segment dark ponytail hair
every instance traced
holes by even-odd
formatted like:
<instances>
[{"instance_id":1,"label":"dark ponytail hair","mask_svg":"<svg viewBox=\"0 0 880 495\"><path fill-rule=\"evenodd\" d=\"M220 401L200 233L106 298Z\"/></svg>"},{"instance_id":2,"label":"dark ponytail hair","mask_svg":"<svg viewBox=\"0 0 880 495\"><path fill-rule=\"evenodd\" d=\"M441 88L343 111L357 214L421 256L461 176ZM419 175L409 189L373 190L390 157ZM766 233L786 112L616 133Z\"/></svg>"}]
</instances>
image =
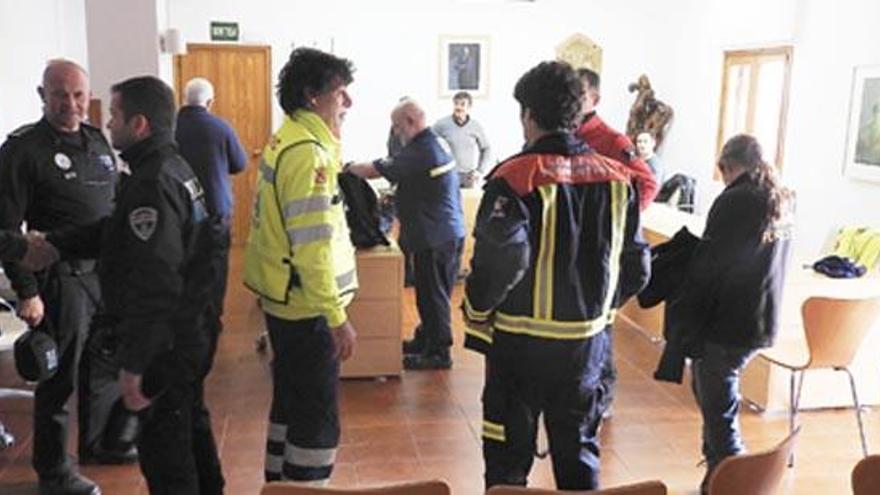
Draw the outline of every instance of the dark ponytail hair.
<instances>
[{"instance_id":1,"label":"dark ponytail hair","mask_svg":"<svg viewBox=\"0 0 880 495\"><path fill-rule=\"evenodd\" d=\"M755 137L747 134L738 134L728 140L723 147L719 161L719 167L734 166L742 167L755 184L768 193L768 206L765 221L768 231L773 230L780 224L788 221L788 217L793 209L794 196L792 191L782 186L779 182L774 168L764 161L762 153L762 148Z\"/></svg>"}]
</instances>

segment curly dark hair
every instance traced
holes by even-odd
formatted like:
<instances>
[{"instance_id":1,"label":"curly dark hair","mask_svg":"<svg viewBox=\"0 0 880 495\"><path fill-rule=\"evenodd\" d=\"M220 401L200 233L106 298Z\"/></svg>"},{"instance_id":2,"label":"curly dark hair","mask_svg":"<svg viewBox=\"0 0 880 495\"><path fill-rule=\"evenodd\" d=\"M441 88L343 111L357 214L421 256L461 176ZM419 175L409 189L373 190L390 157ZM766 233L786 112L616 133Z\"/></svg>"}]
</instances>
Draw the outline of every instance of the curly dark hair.
<instances>
[{"instance_id":1,"label":"curly dark hair","mask_svg":"<svg viewBox=\"0 0 880 495\"><path fill-rule=\"evenodd\" d=\"M279 103L286 114L291 115L298 109L308 107L307 102L310 97L329 91L338 80L345 85L352 84L354 68L351 61L316 49L301 47L292 51L287 62L281 69L276 87Z\"/></svg>"},{"instance_id":2,"label":"curly dark hair","mask_svg":"<svg viewBox=\"0 0 880 495\"><path fill-rule=\"evenodd\" d=\"M540 128L548 131L557 130L564 130L569 131L575 127L581 111L581 96L583 92L583 85L573 68L567 63L556 61L546 61L539 64L524 74L517 83L514 90L514 97L520 104L522 113L529 108L532 117Z\"/></svg>"}]
</instances>

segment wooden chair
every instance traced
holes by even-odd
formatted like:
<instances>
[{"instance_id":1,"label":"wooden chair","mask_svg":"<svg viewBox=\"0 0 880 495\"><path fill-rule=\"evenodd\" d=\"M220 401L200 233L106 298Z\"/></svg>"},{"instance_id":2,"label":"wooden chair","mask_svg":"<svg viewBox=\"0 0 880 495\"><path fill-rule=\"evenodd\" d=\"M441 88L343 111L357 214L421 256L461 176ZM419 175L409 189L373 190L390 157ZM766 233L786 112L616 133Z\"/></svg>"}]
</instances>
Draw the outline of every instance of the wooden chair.
<instances>
[{"instance_id":1,"label":"wooden chair","mask_svg":"<svg viewBox=\"0 0 880 495\"><path fill-rule=\"evenodd\" d=\"M274 482L268 483L261 489L261 495L451 495L450 486L443 480L431 480L392 485L358 488L344 488L318 487L289 482Z\"/></svg>"},{"instance_id":2,"label":"wooden chair","mask_svg":"<svg viewBox=\"0 0 880 495\"><path fill-rule=\"evenodd\" d=\"M664 495L668 494L666 485L659 481L647 481L638 483L622 486L591 491L568 491L508 486L496 486L489 489L486 495L558 495L567 494L574 495L578 494L587 495Z\"/></svg>"},{"instance_id":3,"label":"wooden chair","mask_svg":"<svg viewBox=\"0 0 880 495\"><path fill-rule=\"evenodd\" d=\"M775 364L790 370L790 403L789 428L791 432L795 429L805 371L812 369L829 368L846 373L849 379L859 430L863 455L868 456L868 449L862 420L860 404L853 375L848 368L861 345L867 333L874 325L880 315L880 297L865 299L836 299L820 297L813 297L804 302L802 308L803 324L808 350L805 363L802 356L793 356L772 348L761 352L760 356Z\"/></svg>"},{"instance_id":4,"label":"wooden chair","mask_svg":"<svg viewBox=\"0 0 880 495\"><path fill-rule=\"evenodd\" d=\"M708 495L771 495L776 493L786 469L787 460L793 451L800 428L800 426L785 439L770 451L726 457L715 469L709 478Z\"/></svg>"},{"instance_id":5,"label":"wooden chair","mask_svg":"<svg viewBox=\"0 0 880 495\"><path fill-rule=\"evenodd\" d=\"M852 471L851 480L854 495L873 495L880 494L880 455L870 455L859 461Z\"/></svg>"}]
</instances>

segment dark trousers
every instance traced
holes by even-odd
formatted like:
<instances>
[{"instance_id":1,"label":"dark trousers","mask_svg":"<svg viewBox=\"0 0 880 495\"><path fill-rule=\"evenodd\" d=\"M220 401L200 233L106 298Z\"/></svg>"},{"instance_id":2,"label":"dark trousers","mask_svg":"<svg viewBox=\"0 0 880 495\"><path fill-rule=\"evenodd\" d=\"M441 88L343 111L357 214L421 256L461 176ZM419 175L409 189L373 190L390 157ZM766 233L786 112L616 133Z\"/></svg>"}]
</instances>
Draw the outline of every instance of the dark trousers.
<instances>
[{"instance_id":1,"label":"dark trousers","mask_svg":"<svg viewBox=\"0 0 880 495\"><path fill-rule=\"evenodd\" d=\"M486 488L501 484L525 486L531 468L536 446L538 416L543 412L557 488L563 490L591 490L597 488L600 463L597 432L601 417L601 407L604 391L600 376L607 349L607 334L603 331L588 339L557 340L510 334L496 331L491 349L486 359L486 380L482 397L484 414L483 441Z\"/></svg>"},{"instance_id":2,"label":"dark trousers","mask_svg":"<svg viewBox=\"0 0 880 495\"><path fill-rule=\"evenodd\" d=\"M97 276L93 271L82 273L71 269L71 264L63 261L51 269L43 284L41 296L45 305L45 318L38 328L53 336L58 346L59 364L57 371L53 377L37 385L34 400L34 437L32 463L40 479L61 476L72 471L73 467L67 453L67 444L69 415L67 403L77 384L79 362L88 333L90 320L97 308L87 290L96 295L100 293Z\"/></svg>"},{"instance_id":3,"label":"dark trousers","mask_svg":"<svg viewBox=\"0 0 880 495\"><path fill-rule=\"evenodd\" d=\"M212 343L212 348L210 354L212 363L217 339L222 330L222 318L224 307L224 301L227 285L230 242L231 244L230 224L228 219L213 219L212 224L212 234L216 244L213 251L211 261L211 268L216 278L210 294L210 298L205 313L205 325Z\"/></svg>"},{"instance_id":4,"label":"dark trousers","mask_svg":"<svg viewBox=\"0 0 880 495\"><path fill-rule=\"evenodd\" d=\"M106 327L97 328L93 326L81 358L78 387L79 451L81 458L102 449L106 450L110 447L103 442L104 432L114 406L121 396L118 380L118 376L120 368L117 357L116 338L113 329Z\"/></svg>"},{"instance_id":5,"label":"dark trousers","mask_svg":"<svg viewBox=\"0 0 880 495\"><path fill-rule=\"evenodd\" d=\"M433 248L415 251L414 258L416 303L420 319L420 326L414 338L424 340L424 347L428 352L432 351L447 352L452 343L450 299L458 271L459 261L463 245L463 239L456 239Z\"/></svg>"},{"instance_id":6,"label":"dark trousers","mask_svg":"<svg viewBox=\"0 0 880 495\"><path fill-rule=\"evenodd\" d=\"M726 457L739 454L745 449L741 438L738 414L739 410L739 378L742 370L754 354L754 349L734 348L709 342L704 344L704 353L700 358L692 360L692 389L703 418L702 437L702 451L707 463L707 468L711 470Z\"/></svg>"},{"instance_id":7,"label":"dark trousers","mask_svg":"<svg viewBox=\"0 0 880 495\"><path fill-rule=\"evenodd\" d=\"M325 480L331 476L340 433L338 405L338 385L339 361L334 355L334 346L326 319L322 317L300 320L285 320L266 314L267 327L274 357L272 362L273 396L270 412L266 452L265 481L287 480L304 481Z\"/></svg>"},{"instance_id":8,"label":"dark trousers","mask_svg":"<svg viewBox=\"0 0 880 495\"><path fill-rule=\"evenodd\" d=\"M217 219L212 226L217 243L212 257L211 264L216 278L204 313L203 324L207 335L208 347L206 360L201 368L195 390L192 420L193 450L196 454L195 459L199 473L200 493L204 495L222 493L225 482L223 477L215 440L212 430L210 415L204 396L204 381L212 368L216 354L219 337L223 329L222 322L223 307L227 283L230 240L230 225L228 219Z\"/></svg>"},{"instance_id":9,"label":"dark trousers","mask_svg":"<svg viewBox=\"0 0 880 495\"><path fill-rule=\"evenodd\" d=\"M615 365L613 351L614 334L613 324L608 324L605 329L607 336L607 351L601 373L601 379L605 392L601 407L602 414L610 408L614 398L617 375L617 370Z\"/></svg>"},{"instance_id":10,"label":"dark trousers","mask_svg":"<svg viewBox=\"0 0 880 495\"><path fill-rule=\"evenodd\" d=\"M151 495L209 495L222 494L224 483L218 455L209 422L205 424L199 422L199 413L205 409L203 397L203 381L208 369L207 343L202 332L202 322L196 319L188 323L180 322L175 324L175 348L154 359L144 376L145 383L153 369L157 370L163 385L150 406L140 414L142 429L138 440L139 462ZM182 342L184 336L190 337L187 342Z\"/></svg>"}]
</instances>

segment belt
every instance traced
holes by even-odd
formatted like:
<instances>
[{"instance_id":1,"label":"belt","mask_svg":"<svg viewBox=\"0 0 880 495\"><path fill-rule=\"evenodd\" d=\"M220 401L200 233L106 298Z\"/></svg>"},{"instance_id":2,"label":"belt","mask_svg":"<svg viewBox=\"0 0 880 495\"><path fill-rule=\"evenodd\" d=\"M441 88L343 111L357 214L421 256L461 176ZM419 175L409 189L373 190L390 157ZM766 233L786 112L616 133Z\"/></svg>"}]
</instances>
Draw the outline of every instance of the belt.
<instances>
[{"instance_id":1,"label":"belt","mask_svg":"<svg viewBox=\"0 0 880 495\"><path fill-rule=\"evenodd\" d=\"M93 259L78 259L74 260L59 261L53 268L58 275L77 276L92 273L96 266L96 261Z\"/></svg>"}]
</instances>

